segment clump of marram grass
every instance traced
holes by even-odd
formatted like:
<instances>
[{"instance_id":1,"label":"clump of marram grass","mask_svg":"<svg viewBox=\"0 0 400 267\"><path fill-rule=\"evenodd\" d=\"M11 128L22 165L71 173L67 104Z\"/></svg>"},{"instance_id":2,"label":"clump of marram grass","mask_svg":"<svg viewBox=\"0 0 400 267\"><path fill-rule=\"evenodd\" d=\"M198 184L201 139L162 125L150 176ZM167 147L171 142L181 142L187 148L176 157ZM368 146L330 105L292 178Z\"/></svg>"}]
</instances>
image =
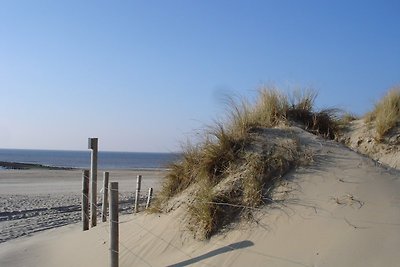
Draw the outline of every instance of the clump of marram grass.
<instances>
[{"instance_id":1,"label":"clump of marram grass","mask_svg":"<svg viewBox=\"0 0 400 267\"><path fill-rule=\"evenodd\" d=\"M320 111L314 111L314 105L317 94L314 90L306 90L304 91L296 91L292 94L290 107L287 111L287 116L288 120L295 121L300 123L304 125L306 130L316 134L324 136L330 139L335 139L340 129L339 124L339 119L338 115L341 111L338 109L324 109Z\"/></svg>"},{"instance_id":2,"label":"clump of marram grass","mask_svg":"<svg viewBox=\"0 0 400 267\"><path fill-rule=\"evenodd\" d=\"M226 173L231 164L242 151L250 139L235 132L234 129L225 129L222 124L218 123L214 127L210 127L205 133L205 139L198 145L187 144L184 148L182 158L179 162L175 162L171 164L161 191L154 205L153 210L160 210L162 204L172 197L178 194L187 188L192 184L201 181L205 181L213 186L218 183Z\"/></svg>"},{"instance_id":3,"label":"clump of marram grass","mask_svg":"<svg viewBox=\"0 0 400 267\"><path fill-rule=\"evenodd\" d=\"M218 187L210 185L204 180L199 184L199 188L193 197L193 201L188 206L188 213L189 217L188 222L188 228L194 235L197 239L207 239L220 230L223 226L227 225L240 214L242 208L240 200L238 197L240 192L237 190L228 190L220 191L214 190Z\"/></svg>"},{"instance_id":4,"label":"clump of marram grass","mask_svg":"<svg viewBox=\"0 0 400 267\"><path fill-rule=\"evenodd\" d=\"M219 123L209 131L206 139L203 144L201 154L201 163L200 167L203 175L213 184L218 183L224 175L232 162L234 162L237 156L241 154L249 140L248 136L241 134L237 134L236 129L225 129L223 125Z\"/></svg>"},{"instance_id":5,"label":"clump of marram grass","mask_svg":"<svg viewBox=\"0 0 400 267\"><path fill-rule=\"evenodd\" d=\"M217 184L209 180L204 178L199 181L197 191L193 194L193 199L188 206L188 212L189 218L188 222L189 228L197 238L201 239L208 238L233 221L240 215L247 217L251 215L253 210L268 202L269 194L277 181L288 171L299 162L300 152L299 143L287 130L281 129L274 129L258 128L256 133L252 133L251 141L242 152L238 154L236 159L232 161L225 174ZM266 145L265 140L272 140Z\"/></svg>"},{"instance_id":6,"label":"clump of marram grass","mask_svg":"<svg viewBox=\"0 0 400 267\"><path fill-rule=\"evenodd\" d=\"M392 129L397 126L400 121L400 87L394 87L376 104L374 110L366 114L364 120L368 123L375 123L376 134L376 138L378 141L382 141L385 135Z\"/></svg>"},{"instance_id":7,"label":"clump of marram grass","mask_svg":"<svg viewBox=\"0 0 400 267\"><path fill-rule=\"evenodd\" d=\"M195 180L197 176L196 169L193 168L193 166L198 166L200 158L200 149L188 143L183 154L183 161L171 163L169 167L170 169L166 177L166 181L163 186L162 193L165 198L169 198L184 190Z\"/></svg>"},{"instance_id":8,"label":"clump of marram grass","mask_svg":"<svg viewBox=\"0 0 400 267\"><path fill-rule=\"evenodd\" d=\"M263 184L266 172L266 158L263 158L263 156L255 153L248 153L243 156L246 163L244 170L245 174L246 175L242 175L247 179L243 179L242 183L243 191L243 197L242 201L245 206L252 207L256 207L263 203Z\"/></svg>"},{"instance_id":9,"label":"clump of marram grass","mask_svg":"<svg viewBox=\"0 0 400 267\"><path fill-rule=\"evenodd\" d=\"M342 125L346 125L353 121L358 120L359 118L358 116L352 113L346 112L339 118L339 124Z\"/></svg>"},{"instance_id":10,"label":"clump of marram grass","mask_svg":"<svg viewBox=\"0 0 400 267\"><path fill-rule=\"evenodd\" d=\"M261 89L257 101L253 104L246 100L236 101L231 101L225 123L217 123L205 131L203 140L196 145L189 145L184 148L182 160L171 165L162 189L152 210L165 210L165 203L185 190L191 187L188 206L188 218L189 229L193 231L196 237L201 239L209 237L241 214L248 214L252 209L264 204L264 200L279 179L288 171L300 161L300 147L297 139L286 130L272 128L281 125L285 125L291 120L303 124L307 130L330 137L336 129L333 117L334 111L329 110L314 112L313 107L316 94L310 92L294 95L290 104L287 96L275 90Z\"/></svg>"},{"instance_id":11,"label":"clump of marram grass","mask_svg":"<svg viewBox=\"0 0 400 267\"><path fill-rule=\"evenodd\" d=\"M260 89L258 100L255 105L254 112L255 121L258 121L258 126L265 127L273 127L286 120L286 114L289 107L289 102L288 104L287 96L281 93L275 89L270 90L266 89Z\"/></svg>"}]
</instances>

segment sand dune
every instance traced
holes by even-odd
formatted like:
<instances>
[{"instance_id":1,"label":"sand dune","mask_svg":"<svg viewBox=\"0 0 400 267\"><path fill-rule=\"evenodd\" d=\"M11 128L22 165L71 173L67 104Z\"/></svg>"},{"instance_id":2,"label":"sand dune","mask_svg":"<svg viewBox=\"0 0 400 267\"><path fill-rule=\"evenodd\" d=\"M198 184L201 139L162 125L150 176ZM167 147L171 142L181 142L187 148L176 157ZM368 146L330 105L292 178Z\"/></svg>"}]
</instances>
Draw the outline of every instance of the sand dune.
<instances>
[{"instance_id":1,"label":"sand dune","mask_svg":"<svg viewBox=\"0 0 400 267\"><path fill-rule=\"evenodd\" d=\"M397 170L383 168L372 160L354 152L344 146L333 141L327 141L297 129L301 143L314 151L314 161L308 166L299 168L285 176L285 183L276 189L273 204L256 211L253 221L233 223L228 229L206 241L195 241L185 227L185 204L168 214L145 214L120 216L120 266L298 266L399 266L400 258L398 251L400 244L400 176ZM71 225L39 233L31 237L14 239L0 244L0 266L108 266L108 223L103 223L87 232L82 232L80 224Z\"/></svg>"},{"instance_id":2,"label":"sand dune","mask_svg":"<svg viewBox=\"0 0 400 267\"><path fill-rule=\"evenodd\" d=\"M340 138L346 145L355 151L368 156L382 164L400 170L400 127L394 127L384 138L383 142L376 141L376 130L369 124L365 123L364 119L351 121Z\"/></svg>"}]
</instances>

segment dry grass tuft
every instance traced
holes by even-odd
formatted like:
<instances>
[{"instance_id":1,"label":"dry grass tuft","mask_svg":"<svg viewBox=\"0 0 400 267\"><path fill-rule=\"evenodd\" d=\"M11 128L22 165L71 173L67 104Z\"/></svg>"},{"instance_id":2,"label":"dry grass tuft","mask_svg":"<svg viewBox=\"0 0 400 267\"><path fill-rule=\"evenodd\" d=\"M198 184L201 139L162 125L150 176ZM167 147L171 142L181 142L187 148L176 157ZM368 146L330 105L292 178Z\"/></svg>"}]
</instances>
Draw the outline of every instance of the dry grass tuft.
<instances>
[{"instance_id":1,"label":"dry grass tuft","mask_svg":"<svg viewBox=\"0 0 400 267\"><path fill-rule=\"evenodd\" d=\"M225 130L222 124L219 123L208 132L207 137L203 144L201 154L201 163L199 166L203 175L213 184L218 183L226 172L230 165L241 152L245 147L249 139L245 138L244 134L237 134L233 129L229 130Z\"/></svg>"},{"instance_id":2,"label":"dry grass tuft","mask_svg":"<svg viewBox=\"0 0 400 267\"><path fill-rule=\"evenodd\" d=\"M195 202L188 206L188 214L190 219L188 228L200 239L209 238L214 231L215 233L216 225L214 219L215 218L216 208L212 203L213 201L213 197L212 186L203 180L200 184L199 189L195 197Z\"/></svg>"},{"instance_id":3,"label":"dry grass tuft","mask_svg":"<svg viewBox=\"0 0 400 267\"><path fill-rule=\"evenodd\" d=\"M262 88L264 89L259 90L259 96L254 108L254 120L259 124L256 126L267 127L273 127L277 125L286 119L286 112L289 107L287 97L275 89Z\"/></svg>"},{"instance_id":4,"label":"dry grass tuft","mask_svg":"<svg viewBox=\"0 0 400 267\"><path fill-rule=\"evenodd\" d=\"M390 90L375 106L374 110L366 114L364 120L368 123L374 122L376 131L376 138L378 141L382 141L385 135L392 129L397 126L400 121L400 87L395 87Z\"/></svg>"},{"instance_id":5,"label":"dry grass tuft","mask_svg":"<svg viewBox=\"0 0 400 267\"><path fill-rule=\"evenodd\" d=\"M303 111L312 112L314 108L315 101L317 97L317 92L311 89L306 89L308 90L295 90L289 97L290 99L291 109L295 110L299 110Z\"/></svg>"},{"instance_id":6,"label":"dry grass tuft","mask_svg":"<svg viewBox=\"0 0 400 267\"><path fill-rule=\"evenodd\" d=\"M242 209L235 193L235 191L227 191L219 192L211 185L206 183L202 183L197 193L194 197L194 201L188 206L188 210L189 220L188 227L195 237L202 240L210 238L214 234L218 232L221 228L232 222L239 214Z\"/></svg>"},{"instance_id":7,"label":"dry grass tuft","mask_svg":"<svg viewBox=\"0 0 400 267\"><path fill-rule=\"evenodd\" d=\"M311 132L315 134L321 135L330 139L334 139L337 135L340 129L339 124L339 118L338 114L340 113L340 109L324 109L318 112L314 111L314 105L317 94L314 90L307 90L302 92L300 91L296 91L292 94L291 99L291 103L290 107L287 111L287 119L298 122L304 125L306 130Z\"/></svg>"},{"instance_id":8,"label":"dry grass tuft","mask_svg":"<svg viewBox=\"0 0 400 267\"><path fill-rule=\"evenodd\" d=\"M266 173L266 161L261 155L254 153L247 153L244 157L246 163L245 170L245 175L243 175L244 179L242 180L243 190L243 196L242 203L246 206L252 207L256 207L263 203L263 189L264 185L263 184Z\"/></svg>"},{"instance_id":9,"label":"dry grass tuft","mask_svg":"<svg viewBox=\"0 0 400 267\"><path fill-rule=\"evenodd\" d=\"M351 122L359 119L359 117L358 117L354 114L346 112L346 113L343 114L339 119L339 124L342 126L347 125Z\"/></svg>"},{"instance_id":10,"label":"dry grass tuft","mask_svg":"<svg viewBox=\"0 0 400 267\"><path fill-rule=\"evenodd\" d=\"M193 199L188 206L189 222L189 229L193 232L195 237L202 239L208 238L233 221L240 216L247 217L252 214L253 209L259 207L265 203L263 199L268 198L269 194L277 181L288 171L299 162L300 156L300 151L298 141L286 131L282 129L270 129L275 131L267 131L268 129L262 128L255 135L251 142L242 153L239 154L235 160L231 162L230 167L226 169L225 174L221 180L217 183L206 179L199 181L197 192L193 195ZM273 140L268 144L264 144L267 139Z\"/></svg>"},{"instance_id":11,"label":"dry grass tuft","mask_svg":"<svg viewBox=\"0 0 400 267\"><path fill-rule=\"evenodd\" d=\"M186 143L182 148L183 151L181 160L173 163L166 167L169 169L169 170L166 176L161 190L158 194L156 199L151 207L150 212L158 212L163 211L163 205L171 198L177 195L186 189L198 179L200 175L200 171L198 167L201 162L201 155L202 153L201 148L190 143Z\"/></svg>"}]
</instances>

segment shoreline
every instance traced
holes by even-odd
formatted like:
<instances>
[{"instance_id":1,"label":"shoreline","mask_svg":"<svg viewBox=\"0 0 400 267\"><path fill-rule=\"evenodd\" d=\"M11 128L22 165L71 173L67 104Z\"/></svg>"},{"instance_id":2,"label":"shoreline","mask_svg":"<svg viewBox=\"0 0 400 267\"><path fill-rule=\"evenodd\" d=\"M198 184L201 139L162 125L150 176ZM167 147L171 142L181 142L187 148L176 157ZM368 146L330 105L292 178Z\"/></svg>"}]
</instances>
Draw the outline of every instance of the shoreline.
<instances>
[{"instance_id":1,"label":"shoreline","mask_svg":"<svg viewBox=\"0 0 400 267\"><path fill-rule=\"evenodd\" d=\"M78 167L71 167L53 166L36 163L15 162L9 161L0 161L0 171L3 170L32 170L36 169L43 170L80 170L89 169L89 166L88 168ZM146 172L151 171L167 171L170 169L168 168L159 167L157 168L116 168L102 169L98 169L99 172L106 171L142 171Z\"/></svg>"},{"instance_id":2,"label":"shoreline","mask_svg":"<svg viewBox=\"0 0 400 267\"><path fill-rule=\"evenodd\" d=\"M53 170L70 170L79 169L77 168L67 167L49 166L47 165L30 163L16 162L0 161L0 167L7 170L11 169L12 170L29 170L34 169Z\"/></svg>"}]
</instances>

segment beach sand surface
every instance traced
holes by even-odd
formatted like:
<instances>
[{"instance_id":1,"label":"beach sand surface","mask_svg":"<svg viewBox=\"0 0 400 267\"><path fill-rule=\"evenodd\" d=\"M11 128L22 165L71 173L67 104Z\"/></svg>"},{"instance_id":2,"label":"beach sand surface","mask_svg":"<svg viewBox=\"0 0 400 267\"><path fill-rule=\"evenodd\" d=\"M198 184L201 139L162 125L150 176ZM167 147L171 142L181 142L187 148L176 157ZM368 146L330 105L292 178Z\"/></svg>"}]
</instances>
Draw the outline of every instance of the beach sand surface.
<instances>
[{"instance_id":1,"label":"beach sand surface","mask_svg":"<svg viewBox=\"0 0 400 267\"><path fill-rule=\"evenodd\" d=\"M285 176L285 183L276 189L273 203L256 211L253 220L233 223L231 226L209 240L203 241L194 240L184 223L186 218L184 205L168 214L133 214L120 217L120 266L304 266L399 266L400 258L398 251L400 244L400 176L397 170L383 168L372 160L354 152L340 144L305 133L299 133L301 143L314 151L314 161L308 166L301 167ZM88 231L82 232L80 223L42 232L33 236L14 239L0 244L0 266L20 267L25 266L77 266L109 266L109 223L102 223Z\"/></svg>"},{"instance_id":2,"label":"beach sand surface","mask_svg":"<svg viewBox=\"0 0 400 267\"><path fill-rule=\"evenodd\" d=\"M29 236L34 233L53 228L79 222L81 220L82 178L82 170L55 170L34 169L30 170L0 170L0 243L22 236ZM120 202L122 203L120 207L123 214L132 213L132 209L137 175L142 175L142 189L141 198L143 201L147 194L148 187L152 187L156 190L158 189L165 172L161 171L151 171L115 170L110 172L110 181L117 181L120 185ZM98 177L98 203L101 203L101 195L103 176L103 172L99 170Z\"/></svg>"},{"instance_id":3,"label":"beach sand surface","mask_svg":"<svg viewBox=\"0 0 400 267\"><path fill-rule=\"evenodd\" d=\"M82 170L52 170L32 169L30 170L0 170L0 195L8 194L25 195L30 195L60 193L72 193L76 192L80 193L82 189ZM143 175L142 184L142 188L153 187L158 188L165 171L147 170L110 170L110 181L115 181L120 183L121 191L135 191L137 175ZM98 190L101 190L103 178L103 170L98 170Z\"/></svg>"}]
</instances>

